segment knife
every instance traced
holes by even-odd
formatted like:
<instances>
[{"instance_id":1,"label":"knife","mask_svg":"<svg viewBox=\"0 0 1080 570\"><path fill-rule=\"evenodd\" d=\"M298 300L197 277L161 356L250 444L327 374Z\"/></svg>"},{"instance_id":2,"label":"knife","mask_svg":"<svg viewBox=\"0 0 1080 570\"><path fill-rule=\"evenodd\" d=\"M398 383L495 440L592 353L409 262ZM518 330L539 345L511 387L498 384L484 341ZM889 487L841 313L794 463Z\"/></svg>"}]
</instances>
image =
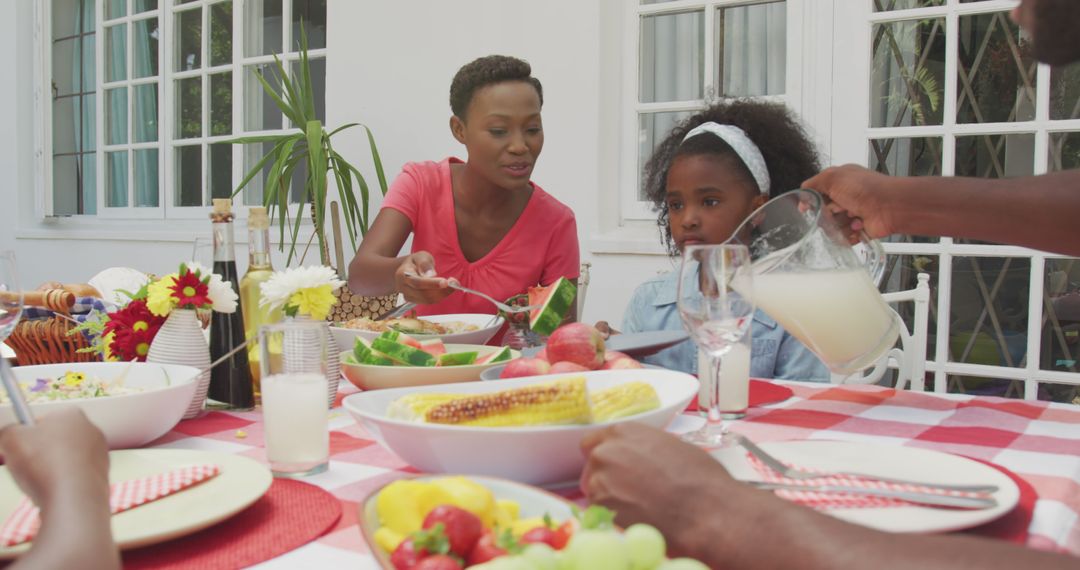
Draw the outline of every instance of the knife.
<instances>
[{"instance_id":1,"label":"knife","mask_svg":"<svg viewBox=\"0 0 1080 570\"><path fill-rule=\"evenodd\" d=\"M888 489L879 489L852 487L837 485L797 485L759 481L741 481L758 489L767 490L783 490L809 492L834 493L839 493L897 499L919 504L937 506L973 509L982 509L996 507L998 503L994 497L989 495L973 496L965 496L925 493Z\"/></svg>"}]
</instances>

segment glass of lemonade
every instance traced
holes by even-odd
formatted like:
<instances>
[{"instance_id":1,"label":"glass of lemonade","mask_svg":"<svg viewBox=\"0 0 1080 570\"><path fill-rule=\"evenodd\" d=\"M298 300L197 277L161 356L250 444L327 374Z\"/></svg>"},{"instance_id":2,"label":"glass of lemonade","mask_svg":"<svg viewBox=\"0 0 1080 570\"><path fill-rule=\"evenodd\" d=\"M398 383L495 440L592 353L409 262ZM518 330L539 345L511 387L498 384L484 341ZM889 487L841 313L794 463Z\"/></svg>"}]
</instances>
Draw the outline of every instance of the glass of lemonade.
<instances>
[{"instance_id":1,"label":"glass of lemonade","mask_svg":"<svg viewBox=\"0 0 1080 570\"><path fill-rule=\"evenodd\" d=\"M835 374L851 374L869 367L895 345L899 332L895 312L888 307L875 285L883 273L884 253L878 243L862 235L862 243L853 247L825 206L821 195L811 190L795 190L773 199L751 214L736 231L728 243L742 243L749 247L754 277L751 295L757 307L763 310L819 357Z\"/></svg>"},{"instance_id":2,"label":"glass of lemonade","mask_svg":"<svg viewBox=\"0 0 1080 570\"><path fill-rule=\"evenodd\" d=\"M326 368L328 355L325 331L322 322L304 321L289 321L261 327L259 332L260 362L262 381L262 409L264 417L265 445L272 473L280 477L300 477L325 471L328 465L329 445Z\"/></svg>"}]
</instances>

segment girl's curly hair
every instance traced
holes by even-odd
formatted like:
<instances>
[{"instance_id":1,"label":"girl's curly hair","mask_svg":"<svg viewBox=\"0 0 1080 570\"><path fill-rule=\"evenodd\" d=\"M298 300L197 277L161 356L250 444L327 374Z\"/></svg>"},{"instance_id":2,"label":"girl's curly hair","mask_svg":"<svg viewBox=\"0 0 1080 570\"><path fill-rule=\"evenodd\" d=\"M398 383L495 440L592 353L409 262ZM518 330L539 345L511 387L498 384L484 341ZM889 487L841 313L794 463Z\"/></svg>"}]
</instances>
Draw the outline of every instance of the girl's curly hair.
<instances>
[{"instance_id":1,"label":"girl's curly hair","mask_svg":"<svg viewBox=\"0 0 1080 570\"><path fill-rule=\"evenodd\" d=\"M531 75L531 65L525 61L511 56L489 55L475 60L461 67L453 78L450 89L450 105L454 115L464 120L467 109L476 91L486 86L509 81L523 81L533 86L539 95L541 107L543 103L543 90L540 81Z\"/></svg>"},{"instance_id":2,"label":"girl's curly hair","mask_svg":"<svg viewBox=\"0 0 1080 570\"><path fill-rule=\"evenodd\" d=\"M681 144L687 132L707 121L739 127L758 146L767 166L771 181L770 198L799 187L802 182L821 171L815 147L795 116L782 104L745 100L730 100L717 103L685 120L674 128L658 146L644 167L644 190L658 214L657 223L661 230L663 243L674 257L680 254L672 239L666 200L666 181L671 164L678 156L709 155L730 158L751 185L758 186L748 169L732 148L726 142L715 136L696 136Z\"/></svg>"}]
</instances>

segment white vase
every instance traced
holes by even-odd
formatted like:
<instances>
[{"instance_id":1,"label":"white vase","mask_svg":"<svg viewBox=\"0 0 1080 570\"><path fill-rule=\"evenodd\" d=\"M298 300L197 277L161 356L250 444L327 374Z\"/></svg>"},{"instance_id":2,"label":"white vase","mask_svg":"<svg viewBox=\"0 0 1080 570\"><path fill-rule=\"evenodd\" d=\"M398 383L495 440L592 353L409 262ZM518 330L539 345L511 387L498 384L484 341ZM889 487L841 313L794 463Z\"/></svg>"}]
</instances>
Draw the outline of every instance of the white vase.
<instances>
[{"instance_id":1,"label":"white vase","mask_svg":"<svg viewBox=\"0 0 1080 570\"><path fill-rule=\"evenodd\" d=\"M199 369L207 368L211 362L209 347L196 314L195 310L177 309L172 311L155 336L147 356L147 362L153 363L186 365ZM206 398L210 380L210 373L208 369L196 378L196 389L192 400L182 419L190 419L198 416L202 411Z\"/></svg>"}]
</instances>

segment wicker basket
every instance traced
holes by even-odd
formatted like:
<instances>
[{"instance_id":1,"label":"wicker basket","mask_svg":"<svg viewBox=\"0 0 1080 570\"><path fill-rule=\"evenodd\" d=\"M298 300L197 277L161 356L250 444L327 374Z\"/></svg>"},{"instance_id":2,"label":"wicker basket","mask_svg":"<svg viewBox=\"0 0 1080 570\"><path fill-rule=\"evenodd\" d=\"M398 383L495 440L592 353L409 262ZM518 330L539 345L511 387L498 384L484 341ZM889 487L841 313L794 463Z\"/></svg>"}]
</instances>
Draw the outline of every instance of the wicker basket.
<instances>
[{"instance_id":1,"label":"wicker basket","mask_svg":"<svg viewBox=\"0 0 1080 570\"><path fill-rule=\"evenodd\" d=\"M18 323L9 338L5 342L16 352L16 359L19 365L30 365L97 361L100 357L94 353L79 353L79 349L88 348L89 344L82 334L67 335L77 324L61 316L23 321ZM75 301L75 295L60 288L26 295L26 304L43 307L60 315L68 315Z\"/></svg>"},{"instance_id":2,"label":"wicker basket","mask_svg":"<svg viewBox=\"0 0 1080 570\"><path fill-rule=\"evenodd\" d=\"M343 287L334 292L339 301L333 307L326 320L332 323L342 323L355 318L367 317L372 319L394 308L398 300L398 294L384 296L370 297L351 294L347 287Z\"/></svg>"}]
</instances>

